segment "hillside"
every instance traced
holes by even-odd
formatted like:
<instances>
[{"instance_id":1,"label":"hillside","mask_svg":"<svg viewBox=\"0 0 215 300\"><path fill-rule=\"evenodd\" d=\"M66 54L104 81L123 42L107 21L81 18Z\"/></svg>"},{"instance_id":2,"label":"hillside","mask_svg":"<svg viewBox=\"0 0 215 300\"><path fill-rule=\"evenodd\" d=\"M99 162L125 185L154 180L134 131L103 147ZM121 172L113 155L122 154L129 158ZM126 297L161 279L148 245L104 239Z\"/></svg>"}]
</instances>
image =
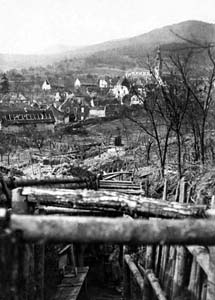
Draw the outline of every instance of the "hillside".
<instances>
[{"instance_id":1,"label":"hillside","mask_svg":"<svg viewBox=\"0 0 215 300\"><path fill-rule=\"evenodd\" d=\"M82 63L77 65L82 69L91 69L99 67L116 67L123 70L132 67L142 67L144 57L148 54L152 54L158 45L166 49L170 48L173 49L178 47L182 44L184 44L184 41L178 37L175 33L188 39L197 40L204 43L215 42L215 24L211 24L199 21L187 21L180 23L166 26L132 38L115 40L89 46L79 48L75 48L70 51L59 52L55 54L37 55L14 55L0 54L0 69L4 70L12 68L25 68L33 66L52 64L67 59L69 62L71 68L76 68L78 60ZM66 47L62 47L62 49L66 49Z\"/></svg>"}]
</instances>

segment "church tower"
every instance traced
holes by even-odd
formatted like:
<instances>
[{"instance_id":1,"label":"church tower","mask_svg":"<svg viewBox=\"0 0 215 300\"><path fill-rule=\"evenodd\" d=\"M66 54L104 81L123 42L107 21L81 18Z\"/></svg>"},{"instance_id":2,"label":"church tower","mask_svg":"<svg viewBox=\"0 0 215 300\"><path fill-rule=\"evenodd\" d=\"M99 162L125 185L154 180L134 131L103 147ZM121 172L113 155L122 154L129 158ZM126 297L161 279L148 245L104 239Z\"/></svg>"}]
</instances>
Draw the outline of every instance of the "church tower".
<instances>
[{"instance_id":1,"label":"church tower","mask_svg":"<svg viewBox=\"0 0 215 300\"><path fill-rule=\"evenodd\" d=\"M157 53L155 61L155 67L154 69L155 73L156 78L157 76L160 77L162 76L162 61L161 52L160 45L157 50Z\"/></svg>"},{"instance_id":2,"label":"church tower","mask_svg":"<svg viewBox=\"0 0 215 300\"><path fill-rule=\"evenodd\" d=\"M162 78L162 61L161 52L160 45L158 48L156 57L155 62L154 72L156 80L158 81L159 85L164 85Z\"/></svg>"}]
</instances>

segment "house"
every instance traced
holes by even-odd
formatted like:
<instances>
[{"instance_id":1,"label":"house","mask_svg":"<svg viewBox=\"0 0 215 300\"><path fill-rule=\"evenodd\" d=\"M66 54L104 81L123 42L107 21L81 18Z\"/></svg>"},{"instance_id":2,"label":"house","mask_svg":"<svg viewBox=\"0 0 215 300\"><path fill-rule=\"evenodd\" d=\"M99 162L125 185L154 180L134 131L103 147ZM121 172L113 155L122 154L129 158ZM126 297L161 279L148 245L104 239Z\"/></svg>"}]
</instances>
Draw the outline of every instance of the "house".
<instances>
[{"instance_id":1,"label":"house","mask_svg":"<svg viewBox=\"0 0 215 300\"><path fill-rule=\"evenodd\" d=\"M90 98L87 98L87 101L85 97L82 93L78 93L71 98L67 98L59 107L59 110L69 115L69 120L70 122L75 121L83 120L87 118L88 116L90 105Z\"/></svg>"},{"instance_id":2,"label":"house","mask_svg":"<svg viewBox=\"0 0 215 300\"><path fill-rule=\"evenodd\" d=\"M17 133L22 132L26 129L28 128L32 128L32 126L35 131L54 131L55 119L53 114L51 110L42 110L26 109L22 109L24 110L10 111L1 111L0 116L0 130L1 130L7 133Z\"/></svg>"},{"instance_id":3,"label":"house","mask_svg":"<svg viewBox=\"0 0 215 300\"><path fill-rule=\"evenodd\" d=\"M42 85L42 89L43 91L47 91L51 90L51 86L48 80L45 80Z\"/></svg>"},{"instance_id":4,"label":"house","mask_svg":"<svg viewBox=\"0 0 215 300\"><path fill-rule=\"evenodd\" d=\"M99 88L102 89L108 88L108 83L104 78L100 78L98 82Z\"/></svg>"},{"instance_id":5,"label":"house","mask_svg":"<svg viewBox=\"0 0 215 300\"><path fill-rule=\"evenodd\" d=\"M119 100L120 100L120 103L123 104L122 100L125 95L129 94L129 84L130 84L128 80L126 78L122 78L122 80L121 78L113 88L112 90L111 90L114 96Z\"/></svg>"},{"instance_id":6,"label":"house","mask_svg":"<svg viewBox=\"0 0 215 300\"><path fill-rule=\"evenodd\" d=\"M74 83L74 88L77 88L75 89L80 88L81 84L80 80L77 78Z\"/></svg>"}]
</instances>

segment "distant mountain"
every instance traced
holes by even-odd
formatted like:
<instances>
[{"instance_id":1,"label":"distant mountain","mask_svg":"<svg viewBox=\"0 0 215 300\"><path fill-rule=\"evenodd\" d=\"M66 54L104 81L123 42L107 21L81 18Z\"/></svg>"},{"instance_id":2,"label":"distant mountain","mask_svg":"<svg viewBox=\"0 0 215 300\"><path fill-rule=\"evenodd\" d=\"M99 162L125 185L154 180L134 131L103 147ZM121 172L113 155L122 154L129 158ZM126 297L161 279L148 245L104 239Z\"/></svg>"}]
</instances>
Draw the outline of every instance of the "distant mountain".
<instances>
[{"instance_id":1,"label":"distant mountain","mask_svg":"<svg viewBox=\"0 0 215 300\"><path fill-rule=\"evenodd\" d=\"M95 68L114 67L124 69L131 67L141 67L143 59L147 54L151 54L157 47L159 45L165 49L172 48L170 49L176 48L185 43L185 41L179 38L178 35L188 39L201 41L205 43L210 42L215 42L215 24L206 23L201 21L186 21L180 23L171 25L156 29L144 34L130 38L109 41L102 43L89 46L75 48L71 49L70 47L62 45L55 46L45 50L46 55L14 55L0 54L0 69L4 70L11 68L26 68L32 66L44 65L55 63L65 59L74 61L80 59L82 63L82 68ZM71 67L73 66L71 62Z\"/></svg>"},{"instance_id":2,"label":"distant mountain","mask_svg":"<svg viewBox=\"0 0 215 300\"><path fill-rule=\"evenodd\" d=\"M188 21L153 30L147 33L127 39L114 41L91 46L81 49L81 53L87 55L86 60L87 65L95 66L98 65L102 66L103 65L115 66L124 68L135 67L142 67L145 59L147 55L154 55L157 48L159 45L164 51L183 48L186 43L181 37L188 40L197 41L203 43L215 42L215 24L211 24L199 21Z\"/></svg>"},{"instance_id":3,"label":"distant mountain","mask_svg":"<svg viewBox=\"0 0 215 300\"><path fill-rule=\"evenodd\" d=\"M144 34L129 38L110 41L85 47L78 50L82 53L88 54L90 53L109 50L112 49L120 49L130 47L135 49L137 47L141 47L145 49L150 49L155 46L176 43L182 43L183 41L173 33L177 33L179 35L188 39L195 39L202 42L215 41L215 24L206 23L201 21L194 21L190 20L192 21L187 21L176 24L170 25L157 29L156 29Z\"/></svg>"}]
</instances>

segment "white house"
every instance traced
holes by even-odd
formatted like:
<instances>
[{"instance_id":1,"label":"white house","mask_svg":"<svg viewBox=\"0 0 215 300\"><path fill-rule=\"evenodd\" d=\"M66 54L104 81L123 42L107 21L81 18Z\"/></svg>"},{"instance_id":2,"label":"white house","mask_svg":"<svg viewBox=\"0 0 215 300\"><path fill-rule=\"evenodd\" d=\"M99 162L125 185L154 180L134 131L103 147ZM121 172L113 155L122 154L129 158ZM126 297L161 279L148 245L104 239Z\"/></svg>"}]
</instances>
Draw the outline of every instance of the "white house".
<instances>
[{"instance_id":1,"label":"white house","mask_svg":"<svg viewBox=\"0 0 215 300\"><path fill-rule=\"evenodd\" d=\"M119 84L117 84L112 90L112 92L115 97L116 98L121 100L121 105L122 103L122 99L125 95L129 94L129 91L127 87Z\"/></svg>"},{"instance_id":2,"label":"white house","mask_svg":"<svg viewBox=\"0 0 215 300\"><path fill-rule=\"evenodd\" d=\"M109 87L108 86L108 84L106 80L104 79L99 79L99 88L102 89Z\"/></svg>"},{"instance_id":3,"label":"white house","mask_svg":"<svg viewBox=\"0 0 215 300\"><path fill-rule=\"evenodd\" d=\"M56 92L55 99L55 101L59 102L61 98L60 93L58 92Z\"/></svg>"},{"instance_id":4,"label":"white house","mask_svg":"<svg viewBox=\"0 0 215 300\"><path fill-rule=\"evenodd\" d=\"M76 88L80 88L81 84L80 80L77 78L74 83L74 87Z\"/></svg>"},{"instance_id":5,"label":"white house","mask_svg":"<svg viewBox=\"0 0 215 300\"><path fill-rule=\"evenodd\" d=\"M51 86L48 80L45 80L42 86L42 90L47 91L47 90L51 90Z\"/></svg>"}]
</instances>

